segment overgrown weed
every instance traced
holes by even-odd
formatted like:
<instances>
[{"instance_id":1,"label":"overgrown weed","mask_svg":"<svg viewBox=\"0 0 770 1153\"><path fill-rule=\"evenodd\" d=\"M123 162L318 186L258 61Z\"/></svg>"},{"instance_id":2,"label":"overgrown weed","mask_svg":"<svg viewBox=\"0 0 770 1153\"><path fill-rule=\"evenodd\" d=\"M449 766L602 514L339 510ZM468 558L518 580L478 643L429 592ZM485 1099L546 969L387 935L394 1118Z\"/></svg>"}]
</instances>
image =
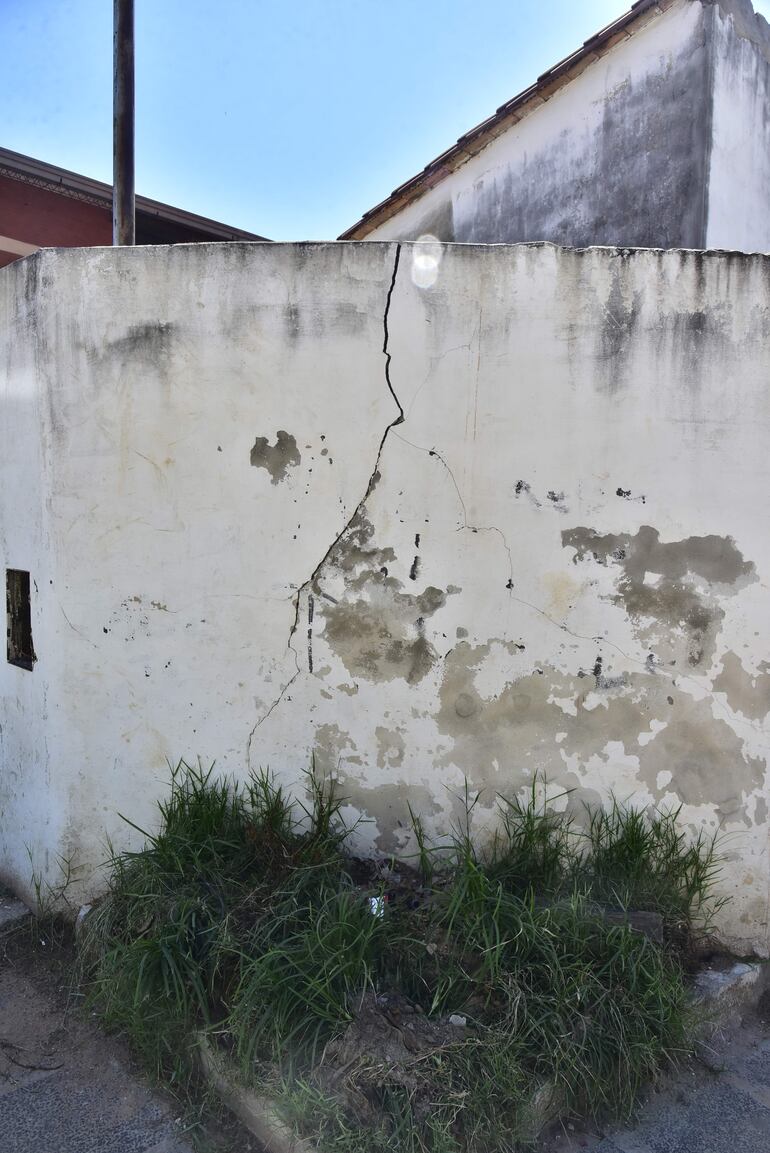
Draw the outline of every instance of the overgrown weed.
<instances>
[{"instance_id":1,"label":"overgrown weed","mask_svg":"<svg viewBox=\"0 0 770 1153\"><path fill-rule=\"evenodd\" d=\"M215 777L212 769L180 763L172 772L170 796L160 804L160 827L137 853L112 853L110 892L86 921L80 957L91 1000L111 1025L127 1033L145 1064L183 1091L195 1074L194 1043L199 1031L240 1062L242 1077L270 1092L299 1132L310 1134L323 1152L502 1153L525 1145L553 1115L628 1116L641 1088L688 1047L688 1015L682 956L712 908L719 864L713 840L688 840L678 825L679 812L650 814L614 803L608 810L588 813L584 830L545 798L544 782L535 781L526 800L500 799L501 827L488 853L479 851L470 829L477 798L466 789L449 851L433 849L419 815L411 811L422 883L389 892L388 870L361 885L359 864L348 853L337 784L308 773L306 801L295 803L266 771L243 783ZM375 1044L342 1069L328 1069L327 1048L352 1029L366 997L385 1007L393 996L444 1030L442 1042L386 1059ZM659 912L667 928L664 946L606 917L606 908Z\"/></svg>"}]
</instances>

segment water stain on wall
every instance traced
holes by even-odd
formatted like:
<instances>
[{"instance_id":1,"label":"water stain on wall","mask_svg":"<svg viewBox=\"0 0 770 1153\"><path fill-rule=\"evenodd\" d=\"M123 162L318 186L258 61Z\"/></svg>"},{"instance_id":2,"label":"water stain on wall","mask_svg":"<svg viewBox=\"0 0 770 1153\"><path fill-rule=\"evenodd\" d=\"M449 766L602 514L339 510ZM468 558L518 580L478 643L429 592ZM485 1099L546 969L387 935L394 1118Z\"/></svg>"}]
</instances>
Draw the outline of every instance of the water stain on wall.
<instances>
[{"instance_id":1,"label":"water stain on wall","mask_svg":"<svg viewBox=\"0 0 770 1153\"><path fill-rule=\"evenodd\" d=\"M295 437L284 430L278 430L275 444L271 445L266 437L257 437L250 454L250 462L253 467L264 468L271 474L271 484L276 485L285 479L289 468L299 466L301 459Z\"/></svg>"}]
</instances>

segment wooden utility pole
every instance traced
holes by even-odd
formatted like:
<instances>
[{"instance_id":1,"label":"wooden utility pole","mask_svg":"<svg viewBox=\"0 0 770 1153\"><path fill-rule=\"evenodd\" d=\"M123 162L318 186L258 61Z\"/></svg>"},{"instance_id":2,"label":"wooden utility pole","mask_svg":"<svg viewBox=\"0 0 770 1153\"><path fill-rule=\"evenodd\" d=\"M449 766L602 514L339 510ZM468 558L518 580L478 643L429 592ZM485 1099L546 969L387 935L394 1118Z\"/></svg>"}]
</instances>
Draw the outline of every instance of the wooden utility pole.
<instances>
[{"instance_id":1,"label":"wooden utility pole","mask_svg":"<svg viewBox=\"0 0 770 1153\"><path fill-rule=\"evenodd\" d=\"M134 22L134 0L114 0L114 94L113 117L113 245L135 245L135 194L134 131L135 107Z\"/></svg>"}]
</instances>

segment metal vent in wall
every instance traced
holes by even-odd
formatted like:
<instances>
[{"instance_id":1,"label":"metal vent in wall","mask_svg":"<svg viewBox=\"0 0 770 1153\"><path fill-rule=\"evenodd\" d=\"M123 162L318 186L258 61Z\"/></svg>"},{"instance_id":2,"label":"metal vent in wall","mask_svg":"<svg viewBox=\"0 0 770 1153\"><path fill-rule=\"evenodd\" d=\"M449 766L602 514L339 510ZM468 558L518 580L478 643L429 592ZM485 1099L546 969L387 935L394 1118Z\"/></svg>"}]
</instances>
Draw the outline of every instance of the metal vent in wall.
<instances>
[{"instance_id":1,"label":"metal vent in wall","mask_svg":"<svg viewBox=\"0 0 770 1153\"><path fill-rule=\"evenodd\" d=\"M36 659L32 637L30 587L30 573L22 570L6 569L7 638L7 659L10 664L31 671Z\"/></svg>"}]
</instances>

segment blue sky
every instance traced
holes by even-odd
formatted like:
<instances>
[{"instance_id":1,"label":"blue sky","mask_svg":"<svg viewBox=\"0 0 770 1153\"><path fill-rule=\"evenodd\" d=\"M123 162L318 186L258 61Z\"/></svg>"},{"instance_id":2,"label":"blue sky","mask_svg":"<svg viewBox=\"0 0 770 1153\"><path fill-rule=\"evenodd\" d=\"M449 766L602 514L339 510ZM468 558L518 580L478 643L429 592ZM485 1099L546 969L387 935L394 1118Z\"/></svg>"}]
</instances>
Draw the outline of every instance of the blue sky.
<instances>
[{"instance_id":1,"label":"blue sky","mask_svg":"<svg viewBox=\"0 0 770 1153\"><path fill-rule=\"evenodd\" d=\"M625 0L215 0L137 0L137 189L141 193L276 239L326 239L333 238L476 123L631 5ZM106 181L111 181L112 3L108 0L0 0L2 145ZM754 6L770 17L770 0Z\"/></svg>"}]
</instances>

